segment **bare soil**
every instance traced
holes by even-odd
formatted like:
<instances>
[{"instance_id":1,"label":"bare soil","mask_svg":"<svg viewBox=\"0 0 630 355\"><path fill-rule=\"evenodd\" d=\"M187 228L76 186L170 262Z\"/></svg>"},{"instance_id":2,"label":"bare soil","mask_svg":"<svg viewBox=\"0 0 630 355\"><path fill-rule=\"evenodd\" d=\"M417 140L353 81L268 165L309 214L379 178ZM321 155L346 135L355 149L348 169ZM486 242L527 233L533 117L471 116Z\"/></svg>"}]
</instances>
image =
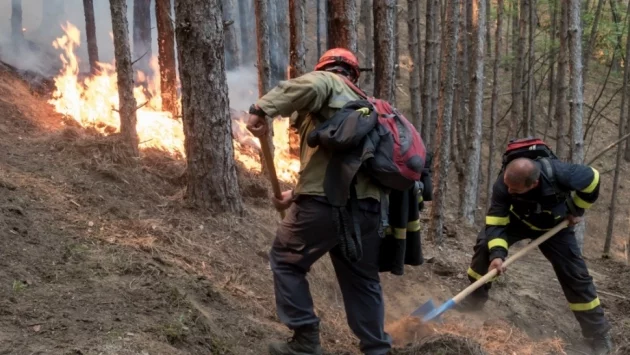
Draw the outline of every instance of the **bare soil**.
<instances>
[{"instance_id":1,"label":"bare soil","mask_svg":"<svg viewBox=\"0 0 630 355\"><path fill-rule=\"evenodd\" d=\"M239 178L246 205L246 217L190 210L183 199L183 162L156 151L144 151L138 162L126 158L116 137L104 137L73 126L71 121L55 113L40 93L33 92L29 85L9 71L0 70L0 310L0 354L264 354L265 344L272 338L285 339L289 334L275 316L272 282L266 253L274 234L278 214L269 208L266 197L270 189L265 179L241 169ZM538 251L512 267L507 275L496 282L488 308L478 314L446 313L443 323L422 324L407 315L430 298L441 303L468 285L465 275L477 230L462 228L454 216L447 215L447 242L439 248L424 239L425 256L433 261L417 268L407 268L404 277L382 274L386 300L388 327L400 348L410 344L408 354L588 354L551 268ZM601 203L592 210L587 239L587 261L609 318L614 325L614 338L619 345L618 354L630 354L630 268L619 259L601 260L595 251L600 245L607 204ZM324 347L332 354L357 354L357 341L347 328L340 294L328 257L317 264L309 278L322 324ZM621 247L620 237L615 244L617 253Z\"/></svg>"}]
</instances>

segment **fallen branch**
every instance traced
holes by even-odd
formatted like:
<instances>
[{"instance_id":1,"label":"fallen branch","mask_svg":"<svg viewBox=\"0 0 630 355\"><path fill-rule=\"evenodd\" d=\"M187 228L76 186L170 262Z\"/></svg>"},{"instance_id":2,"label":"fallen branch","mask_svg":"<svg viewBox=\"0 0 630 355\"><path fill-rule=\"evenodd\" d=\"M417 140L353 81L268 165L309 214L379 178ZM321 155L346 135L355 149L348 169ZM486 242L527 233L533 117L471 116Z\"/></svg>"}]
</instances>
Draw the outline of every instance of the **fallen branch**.
<instances>
[{"instance_id":1,"label":"fallen branch","mask_svg":"<svg viewBox=\"0 0 630 355\"><path fill-rule=\"evenodd\" d=\"M146 52L134 61L131 64L132 67L134 65L139 61L150 52L149 51L148 49Z\"/></svg>"},{"instance_id":2,"label":"fallen branch","mask_svg":"<svg viewBox=\"0 0 630 355\"><path fill-rule=\"evenodd\" d=\"M620 295L605 291L600 290L596 291L600 294L606 295L608 296L615 297L621 299L630 301L630 298L629 298L625 296Z\"/></svg>"},{"instance_id":3,"label":"fallen branch","mask_svg":"<svg viewBox=\"0 0 630 355\"><path fill-rule=\"evenodd\" d=\"M611 149L613 148L630 137L630 133L625 135L616 141L612 143L604 149L593 158L589 161L587 165L592 165L594 161L595 161Z\"/></svg>"}]
</instances>

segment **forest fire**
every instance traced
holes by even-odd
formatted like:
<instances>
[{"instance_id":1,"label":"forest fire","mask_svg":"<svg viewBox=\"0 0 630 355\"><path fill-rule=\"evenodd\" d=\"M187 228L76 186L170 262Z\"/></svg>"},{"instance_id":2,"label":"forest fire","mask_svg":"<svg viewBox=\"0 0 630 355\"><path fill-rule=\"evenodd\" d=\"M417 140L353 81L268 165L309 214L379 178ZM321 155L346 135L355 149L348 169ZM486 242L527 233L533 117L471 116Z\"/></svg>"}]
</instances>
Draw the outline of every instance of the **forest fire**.
<instances>
[{"instance_id":1,"label":"forest fire","mask_svg":"<svg viewBox=\"0 0 630 355\"><path fill-rule=\"evenodd\" d=\"M113 64L99 62L100 72L82 80L79 76L79 62L75 51L80 45L80 31L69 22L62 28L66 34L52 42L54 47L62 52L59 57L64 65L59 75L54 78L56 89L48 102L53 105L56 111L72 118L84 127L91 127L105 135L118 132L120 127L119 115L117 111L119 104L116 69ZM137 77L142 85L137 85L134 89L134 95L138 106L137 115L137 129L141 149L150 147L164 150L177 157L185 157L183 128L180 120L172 117L171 113L162 110L159 82L160 82L157 58L153 57L151 61L154 76L149 77L138 70ZM274 120L274 144L276 148L274 157L278 177L288 183L296 183L300 163L289 154L288 127L288 118ZM258 154L259 141L245 129L244 114L232 114L235 159L239 161L250 171L261 172L261 166Z\"/></svg>"}]
</instances>

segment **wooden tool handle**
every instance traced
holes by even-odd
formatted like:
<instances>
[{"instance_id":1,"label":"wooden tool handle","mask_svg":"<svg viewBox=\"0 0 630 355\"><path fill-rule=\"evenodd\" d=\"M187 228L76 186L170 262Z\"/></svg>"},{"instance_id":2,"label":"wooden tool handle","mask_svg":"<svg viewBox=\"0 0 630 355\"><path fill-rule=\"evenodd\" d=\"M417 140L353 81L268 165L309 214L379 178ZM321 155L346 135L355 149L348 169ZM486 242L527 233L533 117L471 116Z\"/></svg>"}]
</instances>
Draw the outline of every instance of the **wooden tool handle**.
<instances>
[{"instance_id":1,"label":"wooden tool handle","mask_svg":"<svg viewBox=\"0 0 630 355\"><path fill-rule=\"evenodd\" d=\"M261 144L261 148L266 167L269 172L269 177L271 182L274 195L277 199L282 199L282 194L277 176L273 157L269 143L267 133L259 138ZM285 211L280 211L280 215L283 220L285 216Z\"/></svg>"},{"instance_id":2,"label":"wooden tool handle","mask_svg":"<svg viewBox=\"0 0 630 355\"><path fill-rule=\"evenodd\" d=\"M534 240L513 256L504 261L503 266L507 267L508 266L522 257L533 249L553 236L561 230L568 226L568 221L564 219L564 221ZM497 269L492 269L485 275L462 291L453 298L454 303L458 303L478 288L497 275Z\"/></svg>"}]
</instances>

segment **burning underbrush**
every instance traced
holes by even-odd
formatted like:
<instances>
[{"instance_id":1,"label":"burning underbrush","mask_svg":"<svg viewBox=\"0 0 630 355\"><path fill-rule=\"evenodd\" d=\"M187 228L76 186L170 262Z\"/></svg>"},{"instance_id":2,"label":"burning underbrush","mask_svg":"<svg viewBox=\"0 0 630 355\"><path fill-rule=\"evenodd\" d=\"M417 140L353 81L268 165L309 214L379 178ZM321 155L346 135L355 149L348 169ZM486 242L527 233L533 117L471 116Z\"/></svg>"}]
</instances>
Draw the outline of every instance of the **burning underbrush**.
<instances>
[{"instance_id":1,"label":"burning underbrush","mask_svg":"<svg viewBox=\"0 0 630 355\"><path fill-rule=\"evenodd\" d=\"M56 111L73 120L80 126L106 136L119 132L120 121L118 111L119 102L115 65L108 63L98 63L100 70L97 74L89 77L82 77L79 71L79 61L76 55L77 49L80 45L80 31L69 22L63 28L65 35L53 41L53 48L61 51L60 57L63 67L59 75L54 78L55 89L49 102ZM135 72L138 84L134 89L134 96L139 107L137 111L137 129L141 149L145 155L151 150L162 150L179 161L185 156L183 127L179 117L173 117L170 112L163 111L159 84L160 80L157 58L153 57L151 61L153 76L149 77L140 71ZM260 172L259 143L245 128L245 111L231 110L234 157L249 171ZM275 155L274 159L278 176L282 180L288 183L295 183L299 166L298 160L290 153L289 134L289 118L274 119L274 137Z\"/></svg>"}]
</instances>

